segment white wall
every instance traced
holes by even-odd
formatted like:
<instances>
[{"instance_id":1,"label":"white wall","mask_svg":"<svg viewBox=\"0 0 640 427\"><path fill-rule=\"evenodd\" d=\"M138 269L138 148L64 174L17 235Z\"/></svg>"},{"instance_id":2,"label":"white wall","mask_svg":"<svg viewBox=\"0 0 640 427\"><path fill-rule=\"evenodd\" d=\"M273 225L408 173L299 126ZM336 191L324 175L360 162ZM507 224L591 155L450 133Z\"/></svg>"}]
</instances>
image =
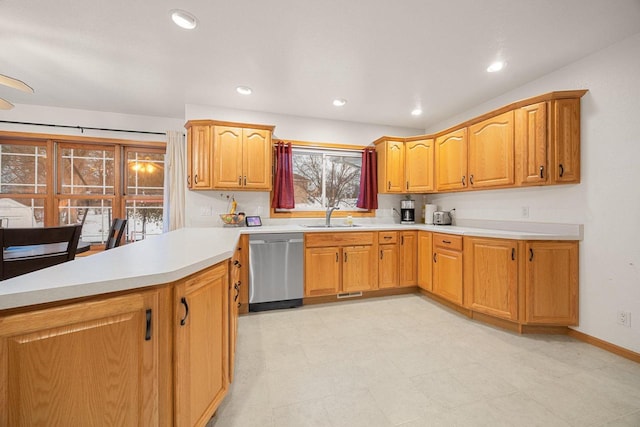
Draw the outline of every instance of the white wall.
<instances>
[{"instance_id":1,"label":"white wall","mask_svg":"<svg viewBox=\"0 0 640 427\"><path fill-rule=\"evenodd\" d=\"M19 122L26 122L116 129L157 132L165 132L169 130L184 131L184 119L134 115L54 107L19 104L13 110L0 110L0 120ZM73 129L0 123L0 130L5 131L27 132L45 134L51 134L111 138L141 141L167 141L164 135L151 135L132 133L98 131Z\"/></svg>"},{"instance_id":2,"label":"white wall","mask_svg":"<svg viewBox=\"0 0 640 427\"><path fill-rule=\"evenodd\" d=\"M330 120L308 118L295 116L223 108L213 106L191 105L185 106L186 120L207 119L247 123L275 125L274 137L286 140L292 140L334 143L365 146L384 135L405 136L420 134L422 130ZM238 209L249 215L260 215L265 223L269 223L270 203L270 192L222 191L188 191L186 197L186 223L187 227L204 226L217 226L222 225L217 214L227 212L229 200L227 196L233 195L238 203ZM380 195L377 216L393 220L392 207L399 208L399 196L388 196Z\"/></svg>"},{"instance_id":3,"label":"white wall","mask_svg":"<svg viewBox=\"0 0 640 427\"><path fill-rule=\"evenodd\" d=\"M640 352L640 192L639 188L640 178L640 33L626 40L483 104L430 128L428 132L438 131L511 102L555 90L590 89L581 101L581 164L582 182L576 185L556 186L510 190L497 190L458 194L429 196L428 200L445 209L456 208L456 217L470 219L496 219L541 222L584 223L584 239L580 245L580 323L577 330L636 352ZM618 309L632 312L630 329L616 324L616 316ZM522 207L529 207L529 218L521 218Z\"/></svg>"}]
</instances>

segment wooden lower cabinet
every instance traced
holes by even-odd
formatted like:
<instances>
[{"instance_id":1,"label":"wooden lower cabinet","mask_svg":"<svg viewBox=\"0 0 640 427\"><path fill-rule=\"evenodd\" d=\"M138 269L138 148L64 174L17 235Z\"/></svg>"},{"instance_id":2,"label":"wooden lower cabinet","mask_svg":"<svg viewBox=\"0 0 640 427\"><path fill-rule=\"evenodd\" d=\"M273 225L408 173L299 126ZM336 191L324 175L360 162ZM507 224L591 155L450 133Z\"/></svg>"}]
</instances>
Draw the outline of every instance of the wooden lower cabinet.
<instances>
[{"instance_id":1,"label":"wooden lower cabinet","mask_svg":"<svg viewBox=\"0 0 640 427\"><path fill-rule=\"evenodd\" d=\"M523 321L528 324L578 325L578 243L573 241L562 242L554 241L531 241L524 243L524 280L525 304Z\"/></svg>"},{"instance_id":2,"label":"wooden lower cabinet","mask_svg":"<svg viewBox=\"0 0 640 427\"><path fill-rule=\"evenodd\" d=\"M433 251L433 293L441 297L457 304L462 305L463 301L463 256L462 252L436 247Z\"/></svg>"},{"instance_id":3,"label":"wooden lower cabinet","mask_svg":"<svg viewBox=\"0 0 640 427\"><path fill-rule=\"evenodd\" d=\"M399 286L413 286L417 285L417 231L402 231L400 234L399 257Z\"/></svg>"},{"instance_id":4,"label":"wooden lower cabinet","mask_svg":"<svg viewBox=\"0 0 640 427\"><path fill-rule=\"evenodd\" d=\"M6 316L0 317L0 426L6 427L43 425L110 425L145 426L168 425L159 415L159 367L160 360L159 291L155 290Z\"/></svg>"},{"instance_id":5,"label":"wooden lower cabinet","mask_svg":"<svg viewBox=\"0 0 640 427\"><path fill-rule=\"evenodd\" d=\"M418 244L417 250L418 256L417 269L418 281L417 283L420 288L428 291L432 291L432 278L433 264L432 260L433 254L432 242L433 240L431 232L419 231L418 234Z\"/></svg>"},{"instance_id":6,"label":"wooden lower cabinet","mask_svg":"<svg viewBox=\"0 0 640 427\"><path fill-rule=\"evenodd\" d=\"M174 320L174 380L175 426L205 426L228 391L229 304L229 279L226 261L177 283L174 292L175 315Z\"/></svg>"},{"instance_id":7,"label":"wooden lower cabinet","mask_svg":"<svg viewBox=\"0 0 640 427\"><path fill-rule=\"evenodd\" d=\"M378 261L378 288L383 289L394 288L398 286L399 282L399 268L398 259L399 255L398 246L398 232L394 231L382 231L378 233L378 250L379 254Z\"/></svg>"},{"instance_id":8,"label":"wooden lower cabinet","mask_svg":"<svg viewBox=\"0 0 640 427\"><path fill-rule=\"evenodd\" d=\"M343 292L356 292L377 289L378 285L378 255L377 232L347 232L345 233L306 233L305 238L305 255L304 259L305 295L307 297L337 294Z\"/></svg>"},{"instance_id":9,"label":"wooden lower cabinet","mask_svg":"<svg viewBox=\"0 0 640 427\"><path fill-rule=\"evenodd\" d=\"M512 240L464 237L464 288L465 306L475 311L513 321L518 321L518 263L517 242Z\"/></svg>"}]
</instances>

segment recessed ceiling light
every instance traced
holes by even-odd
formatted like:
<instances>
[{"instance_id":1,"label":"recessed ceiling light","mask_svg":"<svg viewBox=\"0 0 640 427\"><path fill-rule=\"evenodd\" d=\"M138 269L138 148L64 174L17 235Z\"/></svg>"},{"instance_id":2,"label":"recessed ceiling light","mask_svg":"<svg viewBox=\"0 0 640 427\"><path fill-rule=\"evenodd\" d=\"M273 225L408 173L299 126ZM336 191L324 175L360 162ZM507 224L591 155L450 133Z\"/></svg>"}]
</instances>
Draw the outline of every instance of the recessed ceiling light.
<instances>
[{"instance_id":1,"label":"recessed ceiling light","mask_svg":"<svg viewBox=\"0 0 640 427\"><path fill-rule=\"evenodd\" d=\"M501 61L497 61L493 63L487 68L487 72L491 72L490 73L499 71L503 69L506 64L505 62Z\"/></svg>"},{"instance_id":2,"label":"recessed ceiling light","mask_svg":"<svg viewBox=\"0 0 640 427\"><path fill-rule=\"evenodd\" d=\"M344 99L334 99L333 101L333 105L337 107L341 107L345 105L348 102Z\"/></svg>"},{"instance_id":3,"label":"recessed ceiling light","mask_svg":"<svg viewBox=\"0 0 640 427\"><path fill-rule=\"evenodd\" d=\"M190 13L183 10L178 9L170 10L171 17L174 23L180 27L184 29L192 30L197 27L198 22L195 16Z\"/></svg>"},{"instance_id":4,"label":"recessed ceiling light","mask_svg":"<svg viewBox=\"0 0 640 427\"><path fill-rule=\"evenodd\" d=\"M411 115L415 116L419 116L422 115L423 112L421 108L417 107L419 108L416 108L411 111Z\"/></svg>"},{"instance_id":5,"label":"recessed ceiling light","mask_svg":"<svg viewBox=\"0 0 640 427\"><path fill-rule=\"evenodd\" d=\"M242 95L248 95L252 94L252 90L250 87L244 86L238 86L236 89L237 92Z\"/></svg>"}]
</instances>

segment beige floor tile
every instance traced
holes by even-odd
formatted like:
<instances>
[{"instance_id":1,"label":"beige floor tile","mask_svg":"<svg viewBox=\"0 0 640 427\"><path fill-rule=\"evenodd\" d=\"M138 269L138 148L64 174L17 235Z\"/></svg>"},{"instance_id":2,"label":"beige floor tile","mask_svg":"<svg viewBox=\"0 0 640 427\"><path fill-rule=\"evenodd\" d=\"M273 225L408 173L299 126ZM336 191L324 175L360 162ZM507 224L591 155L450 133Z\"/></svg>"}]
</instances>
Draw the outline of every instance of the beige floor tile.
<instances>
[{"instance_id":1,"label":"beige floor tile","mask_svg":"<svg viewBox=\"0 0 640 427\"><path fill-rule=\"evenodd\" d=\"M352 392L329 396L322 400L323 406L328 412L332 427L391 427L393 425L379 408L373 396L366 390Z\"/></svg>"},{"instance_id":2,"label":"beige floor tile","mask_svg":"<svg viewBox=\"0 0 640 427\"><path fill-rule=\"evenodd\" d=\"M487 404L494 418L499 420L506 421L508 425L522 427L569 427L567 423L522 392L508 395L489 400Z\"/></svg>"},{"instance_id":3,"label":"beige floor tile","mask_svg":"<svg viewBox=\"0 0 640 427\"><path fill-rule=\"evenodd\" d=\"M333 382L331 378L324 375L322 371L311 367L298 368L267 373L267 382L271 404L275 407L284 406L311 400L318 399L331 395L334 391Z\"/></svg>"},{"instance_id":4,"label":"beige floor tile","mask_svg":"<svg viewBox=\"0 0 640 427\"><path fill-rule=\"evenodd\" d=\"M416 389L409 378L396 378L389 381L383 382L379 382L369 387L369 391L375 400L378 406L388 419L395 425L399 425L407 422L425 417L429 412L439 410L438 406L417 389Z\"/></svg>"},{"instance_id":5,"label":"beige floor tile","mask_svg":"<svg viewBox=\"0 0 640 427\"><path fill-rule=\"evenodd\" d=\"M332 427L329 417L329 414L323 405L321 400L306 402L275 408L273 410L273 418L276 427Z\"/></svg>"},{"instance_id":6,"label":"beige floor tile","mask_svg":"<svg viewBox=\"0 0 640 427\"><path fill-rule=\"evenodd\" d=\"M636 427L640 426L640 411L639 411L621 417L617 419L610 421L603 426L610 427Z\"/></svg>"}]
</instances>

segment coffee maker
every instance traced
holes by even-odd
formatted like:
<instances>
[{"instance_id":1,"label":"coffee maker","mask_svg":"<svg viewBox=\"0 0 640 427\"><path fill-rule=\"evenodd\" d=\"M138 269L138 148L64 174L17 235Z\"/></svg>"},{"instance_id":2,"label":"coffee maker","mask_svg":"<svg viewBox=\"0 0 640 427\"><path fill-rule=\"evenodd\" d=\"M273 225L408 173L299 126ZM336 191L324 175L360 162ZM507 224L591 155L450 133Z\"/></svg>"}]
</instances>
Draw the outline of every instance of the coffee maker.
<instances>
[{"instance_id":1,"label":"coffee maker","mask_svg":"<svg viewBox=\"0 0 640 427\"><path fill-rule=\"evenodd\" d=\"M401 201L401 224L415 224L415 201L408 199Z\"/></svg>"}]
</instances>

